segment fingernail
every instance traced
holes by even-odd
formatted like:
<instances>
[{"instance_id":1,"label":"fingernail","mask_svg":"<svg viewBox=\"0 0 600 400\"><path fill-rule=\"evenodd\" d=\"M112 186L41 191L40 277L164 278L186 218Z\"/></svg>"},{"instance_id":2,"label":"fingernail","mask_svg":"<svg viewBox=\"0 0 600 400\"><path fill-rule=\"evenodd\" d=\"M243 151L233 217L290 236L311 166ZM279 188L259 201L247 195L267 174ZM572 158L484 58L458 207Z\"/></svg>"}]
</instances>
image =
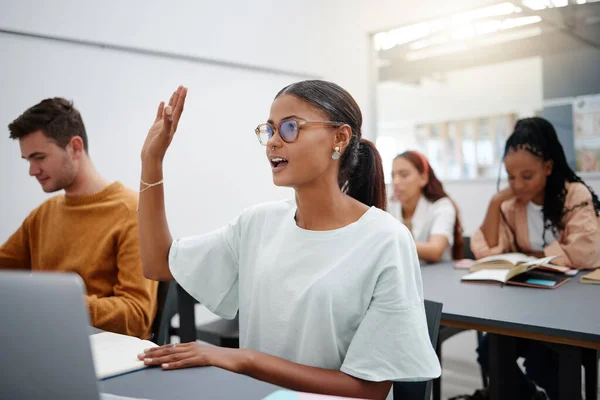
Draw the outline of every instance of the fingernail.
<instances>
[{"instance_id":1,"label":"fingernail","mask_svg":"<svg viewBox=\"0 0 600 400\"><path fill-rule=\"evenodd\" d=\"M150 351L150 349L144 349L144 353L149 353Z\"/></svg>"},{"instance_id":2,"label":"fingernail","mask_svg":"<svg viewBox=\"0 0 600 400\"><path fill-rule=\"evenodd\" d=\"M171 115L172 113L172 108L169 106L168 105L165 109L165 113L168 115Z\"/></svg>"},{"instance_id":3,"label":"fingernail","mask_svg":"<svg viewBox=\"0 0 600 400\"><path fill-rule=\"evenodd\" d=\"M144 358L144 363L151 363L152 361L152 359L150 358L146 358L145 360Z\"/></svg>"},{"instance_id":4,"label":"fingernail","mask_svg":"<svg viewBox=\"0 0 600 400\"><path fill-rule=\"evenodd\" d=\"M162 368L168 368L169 366L169 364L168 363L164 363L163 365L162 363Z\"/></svg>"},{"instance_id":5,"label":"fingernail","mask_svg":"<svg viewBox=\"0 0 600 400\"><path fill-rule=\"evenodd\" d=\"M141 353L143 354L138 354L138 358L142 359L145 358L145 354Z\"/></svg>"}]
</instances>

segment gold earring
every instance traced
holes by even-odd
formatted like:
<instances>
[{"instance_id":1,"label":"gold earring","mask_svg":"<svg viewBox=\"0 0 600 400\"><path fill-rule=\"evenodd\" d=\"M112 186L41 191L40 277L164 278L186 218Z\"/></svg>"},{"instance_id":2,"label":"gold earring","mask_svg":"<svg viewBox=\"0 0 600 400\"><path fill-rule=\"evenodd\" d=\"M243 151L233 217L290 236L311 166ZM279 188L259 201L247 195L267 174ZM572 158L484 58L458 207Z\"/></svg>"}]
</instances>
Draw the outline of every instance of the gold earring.
<instances>
[{"instance_id":1,"label":"gold earring","mask_svg":"<svg viewBox=\"0 0 600 400\"><path fill-rule=\"evenodd\" d=\"M339 159L341 154L340 151L340 147L335 147L335 150L332 155L332 159L337 160Z\"/></svg>"}]
</instances>

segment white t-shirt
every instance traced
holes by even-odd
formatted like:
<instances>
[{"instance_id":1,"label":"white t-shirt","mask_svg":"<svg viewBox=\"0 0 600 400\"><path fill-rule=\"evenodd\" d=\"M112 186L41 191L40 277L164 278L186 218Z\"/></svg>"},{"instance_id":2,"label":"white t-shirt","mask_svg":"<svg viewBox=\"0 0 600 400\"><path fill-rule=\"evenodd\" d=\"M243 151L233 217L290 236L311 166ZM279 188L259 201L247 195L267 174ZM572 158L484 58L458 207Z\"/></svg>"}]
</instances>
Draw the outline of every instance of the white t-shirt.
<instances>
[{"instance_id":1,"label":"white t-shirt","mask_svg":"<svg viewBox=\"0 0 600 400\"><path fill-rule=\"evenodd\" d=\"M305 365L338 370L359 378L371 381L404 381L427 380L441 375L440 366L429 338L424 308L421 276L414 243L405 227L384 211L372 207L358 221L340 229L325 231L310 231L299 228L295 222L296 204L291 200L258 205L246 211L227 226L208 234L174 241L169 254L170 269L177 282L199 301L216 314L225 318L234 318L239 308L240 326L240 346L263 352Z\"/></svg>"},{"instance_id":2,"label":"white t-shirt","mask_svg":"<svg viewBox=\"0 0 600 400\"><path fill-rule=\"evenodd\" d=\"M545 237L546 247L556 240L558 240L558 236L555 236L551 228L545 229L544 226L543 212L542 210L543 206L530 202L527 205L527 212L528 232L532 251L543 252L544 248L544 239Z\"/></svg>"},{"instance_id":3,"label":"white t-shirt","mask_svg":"<svg viewBox=\"0 0 600 400\"><path fill-rule=\"evenodd\" d=\"M411 220L411 232L415 241L420 242L428 242L431 235L442 235L448 239L448 244L441 257L440 261L448 261L452 260L452 248L454 244L454 230L456 219L456 210L449 198L445 197L433 202L431 202L421 195ZM391 202L388 211L401 222L403 220L401 203L397 202Z\"/></svg>"}]
</instances>

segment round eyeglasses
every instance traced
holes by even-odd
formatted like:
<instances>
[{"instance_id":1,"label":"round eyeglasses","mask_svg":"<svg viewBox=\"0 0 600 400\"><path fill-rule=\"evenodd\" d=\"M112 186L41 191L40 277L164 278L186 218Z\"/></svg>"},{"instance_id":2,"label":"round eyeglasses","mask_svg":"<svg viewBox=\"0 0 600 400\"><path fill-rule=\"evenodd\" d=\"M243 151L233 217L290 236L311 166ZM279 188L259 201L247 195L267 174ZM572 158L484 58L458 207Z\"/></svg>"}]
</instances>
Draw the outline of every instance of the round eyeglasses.
<instances>
[{"instance_id":1,"label":"round eyeglasses","mask_svg":"<svg viewBox=\"0 0 600 400\"><path fill-rule=\"evenodd\" d=\"M345 124L341 122L329 121L314 121L302 120L298 121L293 119L287 119L280 122L279 126L275 126L270 123L264 123L257 126L255 132L260 143L264 146L266 146L269 139L276 133L277 131L284 142L289 143L296 141L300 130L306 127L313 126L321 126L338 127Z\"/></svg>"}]
</instances>

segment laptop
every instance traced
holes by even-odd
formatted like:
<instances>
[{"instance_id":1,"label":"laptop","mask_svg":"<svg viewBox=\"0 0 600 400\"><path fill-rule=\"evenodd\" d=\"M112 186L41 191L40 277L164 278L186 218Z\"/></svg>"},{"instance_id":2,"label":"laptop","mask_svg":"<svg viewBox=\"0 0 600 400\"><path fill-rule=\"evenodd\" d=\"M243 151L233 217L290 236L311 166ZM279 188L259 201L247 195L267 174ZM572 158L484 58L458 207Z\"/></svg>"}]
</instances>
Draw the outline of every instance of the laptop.
<instances>
[{"instance_id":1,"label":"laptop","mask_svg":"<svg viewBox=\"0 0 600 400\"><path fill-rule=\"evenodd\" d=\"M110 395L101 395L98 390L89 337L91 332L89 316L84 298L84 283L78 275L69 273L52 273L12 271L0 271L0 368L0 399L34 399L55 400L74 399L91 400L108 399Z\"/></svg>"}]
</instances>

